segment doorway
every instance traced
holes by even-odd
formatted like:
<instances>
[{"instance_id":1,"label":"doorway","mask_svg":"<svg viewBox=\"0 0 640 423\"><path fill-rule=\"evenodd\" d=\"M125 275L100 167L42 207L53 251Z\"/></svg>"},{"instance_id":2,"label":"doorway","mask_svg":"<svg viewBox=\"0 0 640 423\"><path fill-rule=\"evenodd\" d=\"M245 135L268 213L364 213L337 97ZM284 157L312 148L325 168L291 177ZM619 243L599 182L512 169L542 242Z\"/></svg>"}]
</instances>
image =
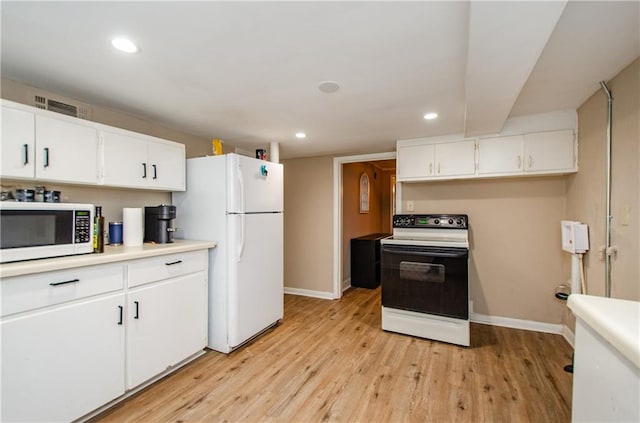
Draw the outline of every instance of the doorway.
<instances>
[{"instance_id":1,"label":"doorway","mask_svg":"<svg viewBox=\"0 0 640 423\"><path fill-rule=\"evenodd\" d=\"M395 203L395 166L396 152L391 152L339 157L334 158L334 181L333 185L334 203L334 221L333 298L341 298L344 288L349 286L349 263L345 263L349 257L349 240L352 235L365 235L357 231L366 231L370 228L375 227L375 219L379 222L387 216L389 221L389 229ZM362 173L367 175L369 190L373 186L380 190L384 189L388 200L388 206L382 211L379 205L371 204L368 209L362 209L363 193L359 190ZM350 216L346 233L344 218L346 212ZM365 193L368 201L373 200L377 197L369 192ZM345 186L345 178L348 178L349 186ZM345 165L354 165L348 169L345 171ZM388 181L381 187L382 181ZM377 207L374 213L373 207Z\"/></svg>"}]
</instances>

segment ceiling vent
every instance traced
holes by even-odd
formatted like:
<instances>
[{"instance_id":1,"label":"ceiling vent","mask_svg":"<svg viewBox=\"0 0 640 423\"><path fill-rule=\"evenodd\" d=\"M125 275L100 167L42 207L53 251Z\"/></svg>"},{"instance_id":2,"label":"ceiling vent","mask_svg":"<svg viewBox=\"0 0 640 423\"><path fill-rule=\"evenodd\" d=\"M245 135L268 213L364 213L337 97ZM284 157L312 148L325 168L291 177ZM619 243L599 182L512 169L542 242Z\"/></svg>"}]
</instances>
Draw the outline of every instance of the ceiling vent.
<instances>
[{"instance_id":1,"label":"ceiling vent","mask_svg":"<svg viewBox=\"0 0 640 423\"><path fill-rule=\"evenodd\" d=\"M87 120L92 120L92 110L88 105L66 99L59 98L55 98L39 93L37 93L32 95L33 105L37 108L54 112L70 116Z\"/></svg>"}]
</instances>

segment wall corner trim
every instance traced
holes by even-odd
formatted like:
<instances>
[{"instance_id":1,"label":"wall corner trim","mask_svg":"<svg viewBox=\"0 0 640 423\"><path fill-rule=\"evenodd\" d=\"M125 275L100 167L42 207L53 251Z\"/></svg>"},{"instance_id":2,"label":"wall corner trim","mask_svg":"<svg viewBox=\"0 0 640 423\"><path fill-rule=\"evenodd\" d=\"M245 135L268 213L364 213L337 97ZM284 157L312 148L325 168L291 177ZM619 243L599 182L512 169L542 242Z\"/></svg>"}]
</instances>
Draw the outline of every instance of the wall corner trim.
<instances>
[{"instance_id":1,"label":"wall corner trim","mask_svg":"<svg viewBox=\"0 0 640 423\"><path fill-rule=\"evenodd\" d=\"M519 319L510 318L498 316L493 316L471 313L470 318L471 322L511 328L556 334L561 334L566 337L563 327L567 327L560 324L555 324Z\"/></svg>"},{"instance_id":2,"label":"wall corner trim","mask_svg":"<svg viewBox=\"0 0 640 423\"><path fill-rule=\"evenodd\" d=\"M302 296L331 300L335 299L333 293L331 292L318 291L299 288L284 287L284 293L287 294Z\"/></svg>"}]
</instances>

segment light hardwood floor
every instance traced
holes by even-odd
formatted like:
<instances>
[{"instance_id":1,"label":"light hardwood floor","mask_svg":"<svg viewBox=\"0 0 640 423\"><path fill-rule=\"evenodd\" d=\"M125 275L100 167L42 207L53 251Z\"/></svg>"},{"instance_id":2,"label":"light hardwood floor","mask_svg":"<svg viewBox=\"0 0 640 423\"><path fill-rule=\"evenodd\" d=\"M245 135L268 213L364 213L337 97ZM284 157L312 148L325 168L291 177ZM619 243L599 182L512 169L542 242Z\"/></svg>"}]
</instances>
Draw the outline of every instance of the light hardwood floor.
<instances>
[{"instance_id":1,"label":"light hardwood floor","mask_svg":"<svg viewBox=\"0 0 640 423\"><path fill-rule=\"evenodd\" d=\"M572 376L562 370L571 360L572 348L561 336L475 324L471 328L472 347L466 348L382 331L380 327L380 289L351 288L340 301L333 301L285 295L285 317L277 327L243 348L228 355L210 351L200 358L94 419L103 422L181 422L200 421L223 422L501 422L570 422Z\"/></svg>"}]
</instances>

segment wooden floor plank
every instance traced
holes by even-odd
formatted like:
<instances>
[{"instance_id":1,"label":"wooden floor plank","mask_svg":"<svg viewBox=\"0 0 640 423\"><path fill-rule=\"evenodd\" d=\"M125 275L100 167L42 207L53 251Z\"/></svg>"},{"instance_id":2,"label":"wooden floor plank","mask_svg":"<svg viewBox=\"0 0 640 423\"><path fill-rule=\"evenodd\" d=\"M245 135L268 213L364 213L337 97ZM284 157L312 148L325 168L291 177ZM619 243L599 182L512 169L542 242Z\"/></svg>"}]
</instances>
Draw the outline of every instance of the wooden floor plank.
<instances>
[{"instance_id":1,"label":"wooden floor plank","mask_svg":"<svg viewBox=\"0 0 640 423\"><path fill-rule=\"evenodd\" d=\"M380 291L352 287L338 302L290 295L285 295L285 317L279 325L243 348L228 355L210 351L183 368L93 419L97 422L447 422L570 422L572 377L562 367L571 362L572 349L561 336L476 324L471 324L471 347L467 348L383 331L380 327Z\"/></svg>"}]
</instances>

